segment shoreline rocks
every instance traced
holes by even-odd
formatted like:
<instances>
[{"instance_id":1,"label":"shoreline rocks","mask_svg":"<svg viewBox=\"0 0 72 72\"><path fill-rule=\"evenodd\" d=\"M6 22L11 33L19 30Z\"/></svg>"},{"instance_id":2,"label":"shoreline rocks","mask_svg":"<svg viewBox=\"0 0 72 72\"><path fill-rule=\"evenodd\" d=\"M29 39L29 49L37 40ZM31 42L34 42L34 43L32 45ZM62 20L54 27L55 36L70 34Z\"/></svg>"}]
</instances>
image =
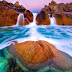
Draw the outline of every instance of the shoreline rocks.
<instances>
[{"instance_id":1,"label":"shoreline rocks","mask_svg":"<svg viewBox=\"0 0 72 72\"><path fill-rule=\"evenodd\" d=\"M47 12L43 11L40 11L40 13L38 13L36 17L37 25L49 25L50 23L49 14L48 16Z\"/></svg>"},{"instance_id":2,"label":"shoreline rocks","mask_svg":"<svg viewBox=\"0 0 72 72\"><path fill-rule=\"evenodd\" d=\"M55 14L54 15L54 16L56 20L57 25L72 25L72 13L57 13Z\"/></svg>"},{"instance_id":3,"label":"shoreline rocks","mask_svg":"<svg viewBox=\"0 0 72 72\"><path fill-rule=\"evenodd\" d=\"M72 68L72 57L70 57L70 56L66 54L61 51L57 50L53 45L45 41L40 40L38 41L28 41L21 43L19 43L15 42L15 45L11 45L6 49L11 53L19 60L22 65L29 69L34 70L42 68L47 66L55 68L63 71L68 70Z\"/></svg>"},{"instance_id":4,"label":"shoreline rocks","mask_svg":"<svg viewBox=\"0 0 72 72\"><path fill-rule=\"evenodd\" d=\"M30 11L25 9L21 4L20 6L18 0L15 4L9 3L8 2L4 0L5 1L0 1L0 27L5 26L9 26L16 25L18 17L18 16L20 13L24 14L24 12L25 12L27 17L24 19L24 23L19 25L19 26L22 25L20 26L27 25L28 25L30 21L31 23L33 20L33 15ZM29 12L30 13L28 13L28 12ZM27 13L26 13L26 12L27 12Z\"/></svg>"},{"instance_id":5,"label":"shoreline rocks","mask_svg":"<svg viewBox=\"0 0 72 72\"><path fill-rule=\"evenodd\" d=\"M16 24L19 13L11 9L6 8L8 7L0 6L0 27L5 26L11 26Z\"/></svg>"},{"instance_id":6,"label":"shoreline rocks","mask_svg":"<svg viewBox=\"0 0 72 72\"><path fill-rule=\"evenodd\" d=\"M24 18L26 18L31 22L33 22L33 14L28 10L27 9L24 13Z\"/></svg>"},{"instance_id":7,"label":"shoreline rocks","mask_svg":"<svg viewBox=\"0 0 72 72\"><path fill-rule=\"evenodd\" d=\"M46 19L43 20L43 18L44 16L42 15L45 15L45 17L49 15L50 13L50 17L54 16L56 20L57 25L72 25L72 3L65 3L67 4L62 3L58 3L58 4L53 0L52 0L50 4L49 2L49 5L45 5L44 8L42 8L40 12L38 12L37 18L36 16L37 25L49 25L50 24L49 17L46 21ZM41 15L40 13L42 12L43 10L45 14ZM60 16L60 17L59 18L59 16ZM40 21L41 21L41 22L40 23Z\"/></svg>"}]
</instances>

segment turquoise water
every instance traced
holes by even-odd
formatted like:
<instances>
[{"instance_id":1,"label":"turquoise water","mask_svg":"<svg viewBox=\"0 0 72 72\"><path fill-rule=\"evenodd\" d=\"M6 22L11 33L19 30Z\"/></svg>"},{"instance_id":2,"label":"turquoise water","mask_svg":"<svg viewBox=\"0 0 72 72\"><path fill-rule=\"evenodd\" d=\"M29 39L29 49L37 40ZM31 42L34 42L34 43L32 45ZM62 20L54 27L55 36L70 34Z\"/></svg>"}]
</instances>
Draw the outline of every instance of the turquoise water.
<instances>
[{"instance_id":1,"label":"turquoise water","mask_svg":"<svg viewBox=\"0 0 72 72\"><path fill-rule=\"evenodd\" d=\"M29 38L30 39L31 38L31 35L32 37L36 37L36 39L38 39L39 40L39 38L41 38L41 37L45 39L48 39L50 42L51 43L57 47L57 49L61 50L62 51L70 55L70 56L72 56L72 26L37 26L35 27L34 25L33 27L28 27L28 26L16 26L16 27L0 27L0 48L1 50L0 50L0 72L12 72L11 69L14 69L14 67L12 67L12 64L13 62L12 63L10 62L11 61L13 60L13 61L18 61L14 58L14 56L9 53L6 49L8 43L9 44L9 42L11 42L15 40L17 41L21 40L21 41L25 39L25 40ZM41 69L35 72L48 72L49 71L49 72L62 72L62 71L53 68L50 68L50 67L45 67L43 69ZM17 67L17 69L15 69L15 72L18 70L18 71L21 71L21 72L33 72L25 68L25 70L22 70L18 65L17 63L15 67ZM66 71L66 72L72 72L72 70ZM34 36L32 36L33 35L33 33L37 33ZM10 68L10 64L11 64L11 68ZM9 61L9 58L10 58L10 61ZM40 36L39 36L40 33ZM34 32L33 31L34 30ZM32 32L33 32L33 33Z\"/></svg>"}]
</instances>

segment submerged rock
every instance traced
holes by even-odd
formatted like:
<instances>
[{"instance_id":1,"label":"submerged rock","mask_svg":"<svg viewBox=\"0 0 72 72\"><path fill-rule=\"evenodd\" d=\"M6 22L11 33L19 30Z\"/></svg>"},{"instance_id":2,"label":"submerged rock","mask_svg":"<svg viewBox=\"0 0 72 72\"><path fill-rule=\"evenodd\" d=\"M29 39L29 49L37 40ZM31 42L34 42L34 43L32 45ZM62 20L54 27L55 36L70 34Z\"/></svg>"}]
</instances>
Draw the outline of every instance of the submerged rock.
<instances>
[{"instance_id":1,"label":"submerged rock","mask_svg":"<svg viewBox=\"0 0 72 72\"><path fill-rule=\"evenodd\" d=\"M0 56L0 72L7 72L5 71L8 67L8 64L7 66L8 62L7 59L3 57Z\"/></svg>"},{"instance_id":2,"label":"submerged rock","mask_svg":"<svg viewBox=\"0 0 72 72\"><path fill-rule=\"evenodd\" d=\"M11 45L7 48L9 52L13 54L21 63L22 65L29 69L34 70L42 68L46 66L52 67L60 70L68 70L72 68L72 58L66 54L58 50L51 44L45 41L44 41L38 40L40 41L28 41L21 43L19 43L15 42L15 45Z\"/></svg>"},{"instance_id":3,"label":"submerged rock","mask_svg":"<svg viewBox=\"0 0 72 72\"><path fill-rule=\"evenodd\" d=\"M48 13L45 11L40 11L40 13L38 13L36 17L37 25L49 25L50 23L50 21Z\"/></svg>"}]
</instances>

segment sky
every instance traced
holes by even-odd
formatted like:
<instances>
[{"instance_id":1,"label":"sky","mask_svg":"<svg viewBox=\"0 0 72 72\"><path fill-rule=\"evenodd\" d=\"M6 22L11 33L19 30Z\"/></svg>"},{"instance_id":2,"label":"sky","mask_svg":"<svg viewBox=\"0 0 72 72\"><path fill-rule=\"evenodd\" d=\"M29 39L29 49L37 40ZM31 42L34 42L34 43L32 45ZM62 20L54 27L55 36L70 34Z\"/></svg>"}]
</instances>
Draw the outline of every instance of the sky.
<instances>
[{"instance_id":1,"label":"sky","mask_svg":"<svg viewBox=\"0 0 72 72\"><path fill-rule=\"evenodd\" d=\"M33 11L37 11L42 10L40 9L44 7L44 5L48 5L52 0L6 0L6 1L14 3L17 1L19 1L19 4L22 5L27 9L33 12ZM53 0L56 1L58 3L68 3L72 2L72 0ZM2 0L0 0L0 1L1 1Z\"/></svg>"}]
</instances>

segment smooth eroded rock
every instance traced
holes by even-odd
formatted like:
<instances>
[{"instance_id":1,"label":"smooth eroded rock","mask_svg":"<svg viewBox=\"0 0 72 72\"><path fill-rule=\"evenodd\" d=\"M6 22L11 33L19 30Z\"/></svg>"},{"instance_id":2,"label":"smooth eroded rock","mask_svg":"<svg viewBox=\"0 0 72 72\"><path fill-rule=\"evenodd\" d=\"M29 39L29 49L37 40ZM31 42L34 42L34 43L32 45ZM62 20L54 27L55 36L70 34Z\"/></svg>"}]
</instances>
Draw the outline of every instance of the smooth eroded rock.
<instances>
[{"instance_id":1,"label":"smooth eroded rock","mask_svg":"<svg viewBox=\"0 0 72 72\"><path fill-rule=\"evenodd\" d=\"M8 8L4 6L0 6L0 27L3 26L9 26L16 25L17 20L19 13L11 9L8 9Z\"/></svg>"},{"instance_id":2,"label":"smooth eroded rock","mask_svg":"<svg viewBox=\"0 0 72 72\"><path fill-rule=\"evenodd\" d=\"M31 12L28 10L27 9L24 13L24 17L26 18L31 22L33 22L33 16L32 12Z\"/></svg>"},{"instance_id":3,"label":"smooth eroded rock","mask_svg":"<svg viewBox=\"0 0 72 72\"><path fill-rule=\"evenodd\" d=\"M57 25L72 25L72 13L61 13L63 14L59 13L57 14L56 14L53 16L57 19L56 20Z\"/></svg>"},{"instance_id":4,"label":"smooth eroded rock","mask_svg":"<svg viewBox=\"0 0 72 72\"><path fill-rule=\"evenodd\" d=\"M51 44L45 41L40 40L38 41L28 41L21 43L19 43L15 42L15 45L11 45L7 48L9 52L13 54L21 63L23 65L27 68L30 69L34 69L32 70L37 69L47 66L51 67L61 70L68 70L72 68L72 58L66 54L58 50Z\"/></svg>"},{"instance_id":5,"label":"smooth eroded rock","mask_svg":"<svg viewBox=\"0 0 72 72\"><path fill-rule=\"evenodd\" d=\"M50 23L50 21L48 13L45 11L40 11L37 15L36 17L37 25L49 25Z\"/></svg>"}]
</instances>

